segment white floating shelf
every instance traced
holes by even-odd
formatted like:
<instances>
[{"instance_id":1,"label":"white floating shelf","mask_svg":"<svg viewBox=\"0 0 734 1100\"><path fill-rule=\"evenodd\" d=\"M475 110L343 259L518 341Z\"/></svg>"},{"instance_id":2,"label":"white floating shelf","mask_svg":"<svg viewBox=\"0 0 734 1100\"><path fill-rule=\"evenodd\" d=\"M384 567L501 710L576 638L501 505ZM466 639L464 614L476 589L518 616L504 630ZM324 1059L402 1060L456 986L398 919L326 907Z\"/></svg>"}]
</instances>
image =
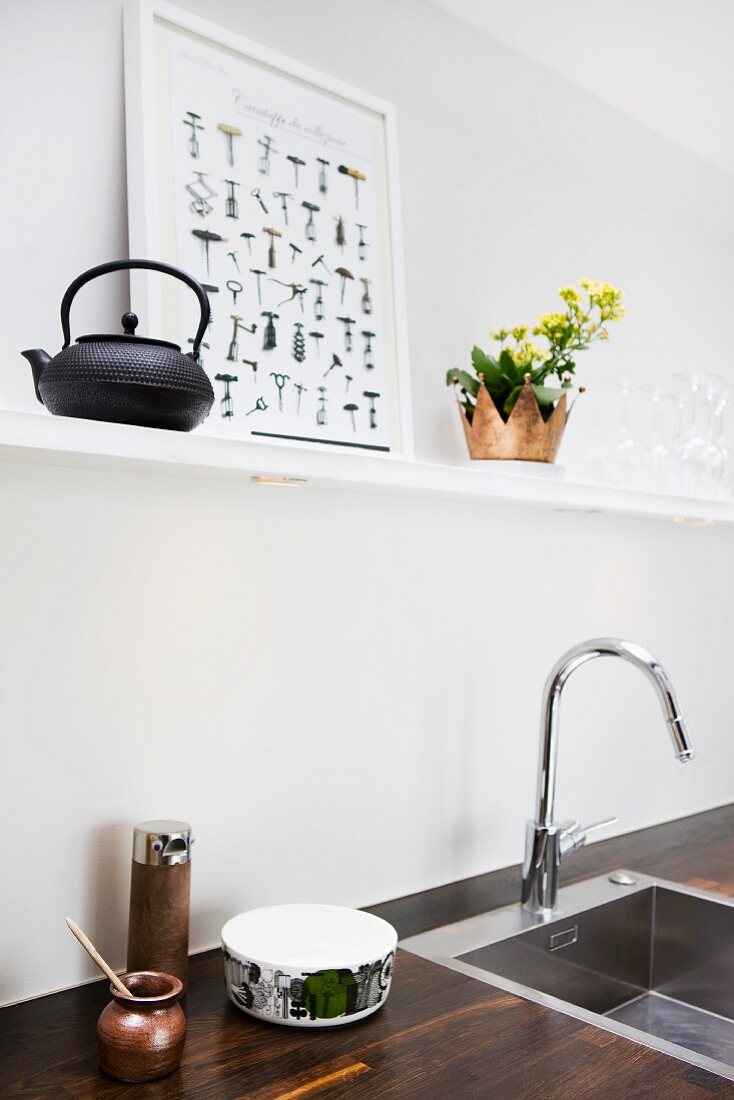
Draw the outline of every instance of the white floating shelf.
<instances>
[{"instance_id":1,"label":"white floating shelf","mask_svg":"<svg viewBox=\"0 0 734 1100\"><path fill-rule=\"evenodd\" d=\"M174 475L238 479L246 482L289 479L312 486L458 500L471 500L579 511L620 513L702 524L734 524L733 502L691 499L582 483L563 476L529 476L502 471L502 463L449 466L360 453L324 452L278 445L255 443L211 435L179 433L29 413L0 411L0 461L37 463L136 471L147 470Z\"/></svg>"}]
</instances>

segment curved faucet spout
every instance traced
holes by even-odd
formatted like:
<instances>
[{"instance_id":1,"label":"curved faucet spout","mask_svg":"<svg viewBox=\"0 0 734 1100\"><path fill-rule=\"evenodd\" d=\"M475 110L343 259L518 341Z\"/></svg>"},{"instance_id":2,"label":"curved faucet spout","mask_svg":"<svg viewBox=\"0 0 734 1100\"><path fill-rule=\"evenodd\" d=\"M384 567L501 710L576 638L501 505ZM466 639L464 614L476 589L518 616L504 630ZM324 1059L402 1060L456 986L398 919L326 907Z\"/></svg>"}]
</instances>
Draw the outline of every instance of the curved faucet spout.
<instances>
[{"instance_id":1,"label":"curved faucet spout","mask_svg":"<svg viewBox=\"0 0 734 1100\"><path fill-rule=\"evenodd\" d=\"M558 884L558 869L561 861L570 850L575 850L583 844L585 835L578 825L574 830L575 838L583 833L583 839L568 843L568 832L554 822L554 813L561 695L566 682L573 671L589 660L603 656L619 657L639 668L649 679L658 695L677 759L685 763L695 755L675 691L666 671L653 655L639 645L616 638L597 638L577 645L562 656L551 670L544 688L541 724L540 764L538 778L536 815L535 822L529 822L523 883L523 906L533 913L548 913L555 908Z\"/></svg>"},{"instance_id":2,"label":"curved faucet spout","mask_svg":"<svg viewBox=\"0 0 734 1100\"><path fill-rule=\"evenodd\" d=\"M596 638L577 645L564 654L552 668L544 687L541 727L541 746L536 818L539 824L552 824L554 808L561 694L566 682L573 671L588 661L601 656L619 657L633 664L647 676L658 694L666 723L670 732L677 757L681 762L687 762L695 755L677 697L669 676L658 660L642 646L624 640L612 638Z\"/></svg>"}]
</instances>

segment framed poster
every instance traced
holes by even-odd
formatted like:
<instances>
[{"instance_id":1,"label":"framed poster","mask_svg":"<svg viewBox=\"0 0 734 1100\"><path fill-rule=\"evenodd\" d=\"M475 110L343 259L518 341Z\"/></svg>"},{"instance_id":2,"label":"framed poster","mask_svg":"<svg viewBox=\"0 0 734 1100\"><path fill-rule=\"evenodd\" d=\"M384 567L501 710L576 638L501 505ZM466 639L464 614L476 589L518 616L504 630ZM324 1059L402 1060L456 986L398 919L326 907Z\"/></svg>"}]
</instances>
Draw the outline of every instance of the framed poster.
<instances>
[{"instance_id":1,"label":"framed poster","mask_svg":"<svg viewBox=\"0 0 734 1100\"><path fill-rule=\"evenodd\" d=\"M125 11L125 79L130 255L174 263L197 277L209 291L212 310L202 361L218 396L211 415L198 432L290 445L413 456L403 293L394 111L390 105L161 1L130 0ZM147 331L177 339L184 349L196 328L196 299L176 282L138 271L132 274L132 299Z\"/></svg>"}]
</instances>

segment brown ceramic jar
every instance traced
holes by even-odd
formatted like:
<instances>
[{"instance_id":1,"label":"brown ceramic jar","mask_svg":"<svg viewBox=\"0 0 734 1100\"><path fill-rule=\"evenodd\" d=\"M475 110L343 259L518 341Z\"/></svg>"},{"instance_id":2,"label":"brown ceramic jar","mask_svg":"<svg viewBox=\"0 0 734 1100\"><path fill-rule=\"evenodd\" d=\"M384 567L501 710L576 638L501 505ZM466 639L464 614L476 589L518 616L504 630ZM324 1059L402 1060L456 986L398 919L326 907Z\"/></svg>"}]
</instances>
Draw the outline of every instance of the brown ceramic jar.
<instances>
[{"instance_id":1,"label":"brown ceramic jar","mask_svg":"<svg viewBox=\"0 0 734 1100\"><path fill-rule=\"evenodd\" d=\"M134 996L127 998L110 985L113 1000L103 1009L98 1021L97 1034L101 1068L112 1077L128 1082L146 1082L165 1076L174 1071L180 1063L186 1032L186 1020L178 1000L184 987L179 979L166 973L141 971L122 975L121 979Z\"/></svg>"}]
</instances>

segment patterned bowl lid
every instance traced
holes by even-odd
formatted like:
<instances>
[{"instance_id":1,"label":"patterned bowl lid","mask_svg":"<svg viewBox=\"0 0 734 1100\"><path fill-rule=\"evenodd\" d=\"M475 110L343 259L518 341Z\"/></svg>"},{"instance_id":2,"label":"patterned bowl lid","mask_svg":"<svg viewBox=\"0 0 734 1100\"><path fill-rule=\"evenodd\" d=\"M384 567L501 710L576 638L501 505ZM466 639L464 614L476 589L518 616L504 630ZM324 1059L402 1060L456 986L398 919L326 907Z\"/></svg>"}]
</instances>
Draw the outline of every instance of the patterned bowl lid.
<instances>
[{"instance_id":1,"label":"patterned bowl lid","mask_svg":"<svg viewBox=\"0 0 734 1100\"><path fill-rule=\"evenodd\" d=\"M358 967L363 963L384 957L396 948L397 932L389 923L378 917L360 910L337 906L314 904L287 904L259 908L242 913L230 919L223 927L221 936L224 947L247 960L292 971Z\"/></svg>"}]
</instances>

